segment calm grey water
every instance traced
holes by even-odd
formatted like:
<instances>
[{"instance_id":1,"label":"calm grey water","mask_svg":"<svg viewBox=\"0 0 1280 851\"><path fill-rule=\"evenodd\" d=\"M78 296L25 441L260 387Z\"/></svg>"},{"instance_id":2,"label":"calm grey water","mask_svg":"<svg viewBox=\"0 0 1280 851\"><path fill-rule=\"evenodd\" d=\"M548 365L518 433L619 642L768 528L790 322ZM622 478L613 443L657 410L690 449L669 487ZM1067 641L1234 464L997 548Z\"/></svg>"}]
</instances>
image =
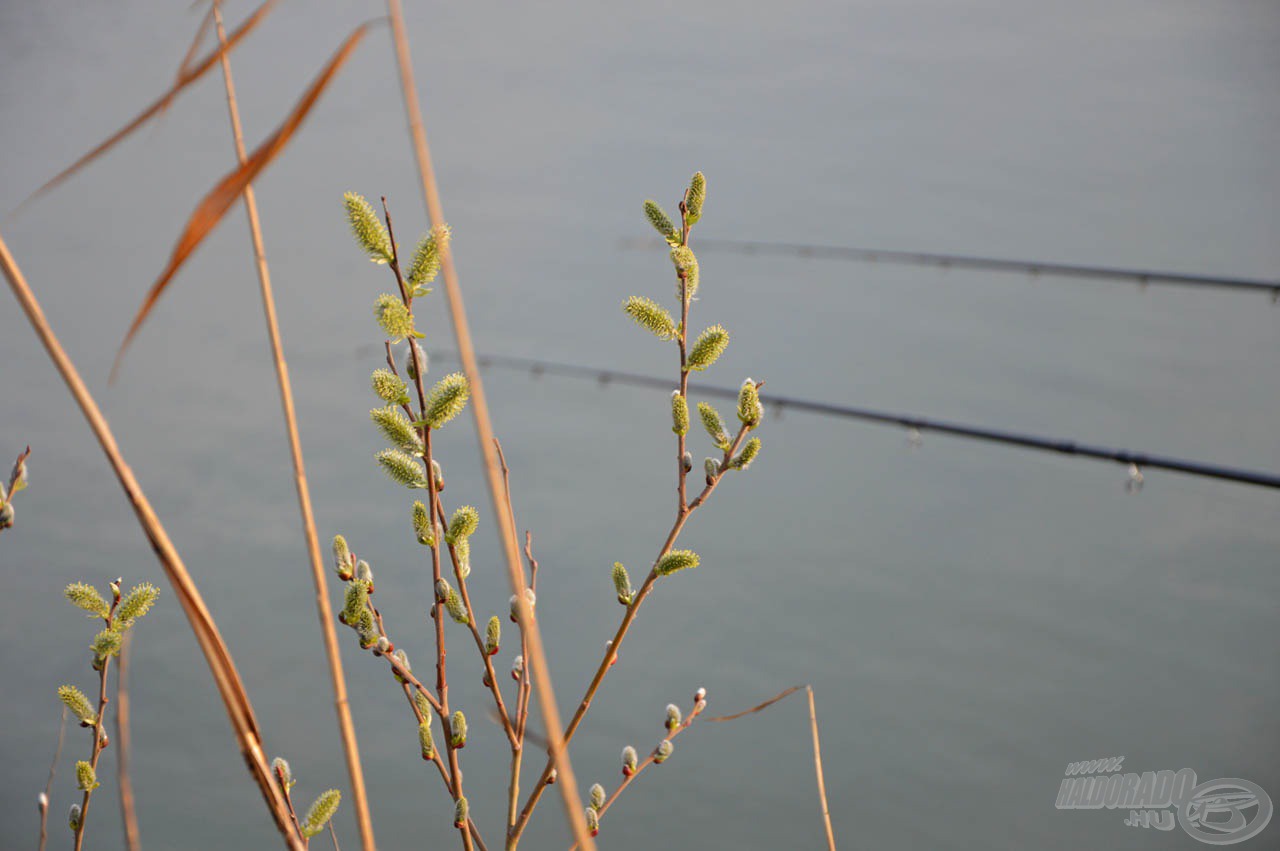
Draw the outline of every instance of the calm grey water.
<instances>
[{"instance_id":1,"label":"calm grey water","mask_svg":"<svg viewBox=\"0 0 1280 851\"><path fill-rule=\"evenodd\" d=\"M973 253L1275 278L1280 270L1280 8L1273 2L923 3L410 4L409 23L432 141L476 337L482 349L668 375L673 355L627 323L617 305L632 292L670 299L672 272L662 252L621 252L618 239L647 235L639 203L652 195L671 208L695 167L710 177L703 235ZM835 829L843 848L1198 848L1186 833L1125 828L1121 811L1057 811L1053 803L1068 762L1124 754L1127 771L1193 768L1201 778L1246 777L1280 798L1277 496L1271 492L1150 471L1140 495L1125 494L1123 468L934 437L912 452L899 432L791 413L761 429L766 450L748 475L727 482L681 540L704 555L702 568L663 583L643 613L572 752L582 782L618 783L618 750L657 742L665 704L707 686L713 712L733 712L797 682L815 686ZM108 388L109 359L191 207L232 160L220 81L211 76L137 137L3 226L4 234L111 420L122 447L183 553L235 654L271 749L292 759L303 799L345 781L243 218L233 215L179 276ZM706 253L694 324L725 323L734 341L707 381L734 386L749 374L781 393L901 410L1280 471L1280 313L1261 296ZM63 681L91 687L85 647L94 627L58 598L67 581L156 581L167 593L138 631L133 686L137 804L146 848L237 849L278 847L194 641L106 464L13 301L0 297L0 463L32 443L31 486L0 543L0 662L6 701L0 736L0 847L32 847ZM389 621L421 666L429 659L428 582L407 526L408 501L372 465L379 443L367 419L371 299L390 284L347 240L338 200L345 189L389 195L406 240L425 228L386 29L376 29L258 190L322 535L342 531L374 565ZM671 523L673 475L665 393L493 371L485 377L514 474L518 522L533 529L543 568L539 608L564 709L575 702L619 617L607 576L614 559L642 573ZM0 3L0 208L5 211L146 103L171 78L199 18L182 3ZM682 735L673 760L639 780L606 819L603 847L817 848L822 844L804 705L798 696L759 716ZM382 848L447 847L451 806L418 757L402 699L344 631L344 653ZM234 57L249 136L263 137L352 25L383 12L379 3L285 3ZM479 671L458 649L453 691L477 729L464 760L474 814L497 847L506 747L484 717ZM466 420L440 439L450 505L486 500ZM496 541L488 524L475 543L474 593L485 612L506 607ZM87 846L121 847L110 749ZM62 818L73 796L68 766L88 745L75 729L54 788L52 848L70 847ZM563 848L567 830L549 798L527 846ZM452 345L440 294L423 303L429 345ZM347 806L337 821L345 848L357 847ZM1245 847L1275 847L1277 825Z\"/></svg>"}]
</instances>

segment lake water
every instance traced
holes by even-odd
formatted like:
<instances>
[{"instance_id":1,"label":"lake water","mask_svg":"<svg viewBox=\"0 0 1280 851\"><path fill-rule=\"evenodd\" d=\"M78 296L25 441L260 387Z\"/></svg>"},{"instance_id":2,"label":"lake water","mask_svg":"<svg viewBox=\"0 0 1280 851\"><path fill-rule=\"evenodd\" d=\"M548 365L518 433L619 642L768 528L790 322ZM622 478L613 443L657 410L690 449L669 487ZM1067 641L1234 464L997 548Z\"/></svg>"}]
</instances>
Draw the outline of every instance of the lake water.
<instances>
[{"instance_id":1,"label":"lake water","mask_svg":"<svg viewBox=\"0 0 1280 851\"><path fill-rule=\"evenodd\" d=\"M618 241L648 235L639 202L652 196L672 210L694 168L709 176L703 236L860 245L1274 278L1280 273L1280 8L1273 2L918 3L411 4L408 15L427 124L479 349L668 376L675 356L627 322L618 305L633 292L671 301L672 272L662 250L622 251ZM616 787L621 747L650 748L660 735L664 706L706 686L712 714L735 712L797 682L815 687L834 828L842 848L1197 848L1186 833L1125 828L1121 810L1061 811L1053 806L1068 763L1123 754L1127 771L1194 769L1200 778L1245 777L1280 798L1278 496L1262 489L1148 471L1142 493L1126 494L1123 467L930 436L913 451L901 432L790 412L763 425L764 453L748 474L728 480L681 540L703 555L702 567L659 584L573 746L579 780ZM130 351L119 383L106 385L111 356L192 206L232 162L221 83L213 74L135 138L1 227L227 636L272 751L291 758L301 799L346 783L243 216L237 210L181 273ZM1280 314L1264 295L705 253L693 325L726 324L734 340L718 366L697 381L733 386L750 374L781 394L879 407L1273 471L1280 470ZM234 849L279 847L190 631L97 446L11 298L0 297L0 464L30 442L32 487L17 499L17 526L0 537L0 663L7 703L0 739L0 847L34 847L36 807L57 731L59 683L93 684L85 647L95 627L58 597L68 581L156 581L165 596L137 632L132 685L137 811L146 848ZM321 535L342 532L373 565L388 621L421 668L430 657L429 573L407 527L408 502L370 460L381 444L368 421L372 298L391 284L347 239L339 201L344 189L389 196L404 242L425 228L386 27L374 29L283 157L257 185ZM665 393L491 369L485 376L496 426L511 461L518 523L533 530L541 568L539 609L563 711L574 705L620 616L607 576L615 559L642 575L672 521L674 472ZM148 102L171 80L200 17L183 3L0 3L0 210L6 211ZM733 724L694 726L666 764L641 777L605 819L602 847L815 848L823 845L803 697ZM402 699L344 629L343 648L379 841L387 850L455 842L446 795L420 760ZM265 137L348 30L383 11L380 3L284 3L233 57L248 137ZM473 809L491 847L500 847L506 744L485 717L478 664L457 650L452 699L474 719L464 765ZM467 419L440 436L450 506L473 501L485 517L474 550L473 597L484 612L505 610L507 592ZM63 821L86 736L74 728L54 787L51 848L70 847ZM86 847L121 848L111 748ZM548 797L525 845L566 848L559 805ZM442 292L419 304L429 347L452 346ZM344 849L358 846L347 802L337 822ZM1276 824L1246 847L1275 846Z\"/></svg>"}]
</instances>

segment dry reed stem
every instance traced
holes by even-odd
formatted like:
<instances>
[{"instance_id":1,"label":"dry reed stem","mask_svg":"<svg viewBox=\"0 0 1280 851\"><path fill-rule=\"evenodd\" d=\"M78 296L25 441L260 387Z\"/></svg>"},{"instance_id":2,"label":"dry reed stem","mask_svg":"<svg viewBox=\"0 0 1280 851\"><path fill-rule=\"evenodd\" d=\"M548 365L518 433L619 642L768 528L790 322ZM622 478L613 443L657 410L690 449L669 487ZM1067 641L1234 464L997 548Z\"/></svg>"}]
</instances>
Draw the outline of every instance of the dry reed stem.
<instances>
[{"instance_id":1,"label":"dry reed stem","mask_svg":"<svg viewBox=\"0 0 1280 851\"><path fill-rule=\"evenodd\" d=\"M281 794L273 779L262 745L261 736L253 709L230 653L185 565L121 453L109 426L73 363L58 340L4 240L0 237L0 266L10 287L93 432L113 469L187 617L215 681L242 754L288 847L296 851L302 851L304 845L290 824Z\"/></svg>"},{"instance_id":2,"label":"dry reed stem","mask_svg":"<svg viewBox=\"0 0 1280 851\"><path fill-rule=\"evenodd\" d=\"M539 702L550 740L550 759L558 771L564 808L574 835L587 850L594 851L595 846L586 828L581 799L561 731L561 723L539 630L527 603L514 522L506 511L501 494L501 475L497 457L492 445L493 433L460 288L450 249L446 242L440 249L441 263L452 320L464 370L471 387L472 407L488 485L504 549L512 593L516 596L519 622L527 637L530 652L525 664L533 663ZM432 226L437 229L445 224L420 109L400 0L387 0L401 84L425 201Z\"/></svg>"},{"instance_id":3,"label":"dry reed stem","mask_svg":"<svg viewBox=\"0 0 1280 851\"><path fill-rule=\"evenodd\" d=\"M345 679L332 611L325 583L325 574L303 457L292 390L279 327L269 268L252 183L244 186L243 199L249 226L264 312L293 466L295 485L312 575L316 605L326 652L337 720L342 740L351 787L354 812L364 851L373 851L376 847L361 761L347 694ZM225 51L226 37L219 2L215 1L211 6L219 42L224 47L221 62L236 156L241 167L248 161L229 58Z\"/></svg>"},{"instance_id":4,"label":"dry reed stem","mask_svg":"<svg viewBox=\"0 0 1280 851\"><path fill-rule=\"evenodd\" d=\"M130 653L133 634L130 630L124 634L118 659L116 716L115 720L117 753L116 752L117 776L122 826L127 851L137 851L140 847L139 831L130 772L131 754L130 704L128 688L128 675L130 668Z\"/></svg>"},{"instance_id":5,"label":"dry reed stem","mask_svg":"<svg viewBox=\"0 0 1280 851\"><path fill-rule=\"evenodd\" d=\"M54 755L51 762L43 798L40 801L40 834L38 851L45 851L47 836L47 821L49 805L49 797L57 766L63 746L68 710L65 704L62 710L58 737Z\"/></svg>"}]
</instances>

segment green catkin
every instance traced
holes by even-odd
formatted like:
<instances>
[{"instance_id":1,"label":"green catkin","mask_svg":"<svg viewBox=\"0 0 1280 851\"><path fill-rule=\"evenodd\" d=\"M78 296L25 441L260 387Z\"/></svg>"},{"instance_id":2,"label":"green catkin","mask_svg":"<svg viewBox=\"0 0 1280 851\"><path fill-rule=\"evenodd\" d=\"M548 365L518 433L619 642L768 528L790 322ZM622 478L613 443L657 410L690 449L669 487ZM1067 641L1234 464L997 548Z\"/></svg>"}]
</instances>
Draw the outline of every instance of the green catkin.
<instances>
[{"instance_id":1,"label":"green catkin","mask_svg":"<svg viewBox=\"0 0 1280 851\"><path fill-rule=\"evenodd\" d=\"M424 760L430 760L434 758L435 750L434 742L432 733L430 715L424 712L424 719L419 725L419 738L421 753Z\"/></svg>"},{"instance_id":2,"label":"green catkin","mask_svg":"<svg viewBox=\"0 0 1280 851\"><path fill-rule=\"evenodd\" d=\"M422 715L429 721L431 716L432 708L429 702L421 692L415 690L414 697L415 704Z\"/></svg>"},{"instance_id":3,"label":"green catkin","mask_svg":"<svg viewBox=\"0 0 1280 851\"><path fill-rule=\"evenodd\" d=\"M685 218L688 225L692 226L700 220L706 193L706 183L705 176L700 171L695 173L692 177L686 200L686 214Z\"/></svg>"},{"instance_id":4,"label":"green catkin","mask_svg":"<svg viewBox=\"0 0 1280 851\"><path fill-rule=\"evenodd\" d=\"M441 427L463 410L469 398L470 390L466 377L461 373L455 372L442 379L433 387L427 400L426 421L430 428L437 429Z\"/></svg>"},{"instance_id":5,"label":"green catkin","mask_svg":"<svg viewBox=\"0 0 1280 851\"><path fill-rule=\"evenodd\" d=\"M434 542L429 515L426 505L420 501L415 501L412 508L412 524L416 539L421 544L425 546L433 546Z\"/></svg>"},{"instance_id":6,"label":"green catkin","mask_svg":"<svg viewBox=\"0 0 1280 851\"><path fill-rule=\"evenodd\" d=\"M57 689L57 694L60 700L83 725L92 725L96 720L96 713L86 696L77 687L70 685L62 685Z\"/></svg>"},{"instance_id":7,"label":"green catkin","mask_svg":"<svg viewBox=\"0 0 1280 851\"><path fill-rule=\"evenodd\" d=\"M682 436L687 434L689 426L689 415L687 401L678 389L672 392L672 433Z\"/></svg>"},{"instance_id":8,"label":"green catkin","mask_svg":"<svg viewBox=\"0 0 1280 851\"><path fill-rule=\"evenodd\" d=\"M388 404L405 404L409 402L409 398L406 385L396 374L385 368L381 368L374 371L371 375L371 386L374 394Z\"/></svg>"},{"instance_id":9,"label":"green catkin","mask_svg":"<svg viewBox=\"0 0 1280 851\"><path fill-rule=\"evenodd\" d=\"M752 438L743 447L741 451L731 462L730 466L735 469L740 470L746 470L758 455L761 447L761 440L758 438Z\"/></svg>"},{"instance_id":10,"label":"green catkin","mask_svg":"<svg viewBox=\"0 0 1280 851\"><path fill-rule=\"evenodd\" d=\"M709 457L704 460L704 472L709 485L714 478L719 475L721 466L721 460Z\"/></svg>"},{"instance_id":11,"label":"green catkin","mask_svg":"<svg viewBox=\"0 0 1280 851\"><path fill-rule=\"evenodd\" d=\"M486 654L490 656L496 655L500 650L501 626L500 619L496 616L492 616L489 620L486 627L485 650Z\"/></svg>"},{"instance_id":12,"label":"green catkin","mask_svg":"<svg viewBox=\"0 0 1280 851\"><path fill-rule=\"evenodd\" d=\"M740 421L750 429L756 428L760 423L763 416L763 407L760 401L756 383L749 376L742 385L738 399L737 415Z\"/></svg>"},{"instance_id":13,"label":"green catkin","mask_svg":"<svg viewBox=\"0 0 1280 851\"><path fill-rule=\"evenodd\" d=\"M380 263L388 263L392 259L391 242L388 234L373 208L361 195L348 191L344 196L344 203L349 224L357 241L373 262Z\"/></svg>"},{"instance_id":14,"label":"green catkin","mask_svg":"<svg viewBox=\"0 0 1280 851\"><path fill-rule=\"evenodd\" d=\"M697 406L700 418L704 428L713 441L714 445L723 450L727 450L731 446L731 441L721 417L717 410L710 403L700 402Z\"/></svg>"},{"instance_id":15,"label":"green catkin","mask_svg":"<svg viewBox=\"0 0 1280 851\"><path fill-rule=\"evenodd\" d=\"M417 460L402 451L394 449L386 449L376 454L375 458L390 478L397 483L410 488L426 488L427 484L424 478L424 470Z\"/></svg>"},{"instance_id":16,"label":"green catkin","mask_svg":"<svg viewBox=\"0 0 1280 851\"><path fill-rule=\"evenodd\" d=\"M680 240L681 236L670 218L657 203L651 200L646 200L643 206L646 217L655 230L668 242L674 244Z\"/></svg>"},{"instance_id":17,"label":"green catkin","mask_svg":"<svg viewBox=\"0 0 1280 851\"><path fill-rule=\"evenodd\" d=\"M441 225L419 242L412 259L406 281L416 296L426 294L418 291L425 284L432 282L436 277L440 268L440 248L449 242L451 232L448 225Z\"/></svg>"},{"instance_id":18,"label":"green catkin","mask_svg":"<svg viewBox=\"0 0 1280 851\"><path fill-rule=\"evenodd\" d=\"M599 811L603 806L607 796L604 788L601 784L597 783L592 785L589 791L589 807L594 810Z\"/></svg>"},{"instance_id":19,"label":"green catkin","mask_svg":"<svg viewBox=\"0 0 1280 851\"><path fill-rule=\"evenodd\" d=\"M369 418L378 428L386 440L398 448L412 455L423 453L423 444L416 430L410 422L399 410L389 407L371 409Z\"/></svg>"},{"instance_id":20,"label":"green catkin","mask_svg":"<svg viewBox=\"0 0 1280 851\"><path fill-rule=\"evenodd\" d=\"M461 829L466 829L469 816L469 805L466 797L461 795L457 799L455 804L454 827Z\"/></svg>"},{"instance_id":21,"label":"green catkin","mask_svg":"<svg viewBox=\"0 0 1280 851\"><path fill-rule=\"evenodd\" d=\"M339 578L344 581L352 579L352 562L350 550L344 537L339 534L334 537L332 546L335 570Z\"/></svg>"},{"instance_id":22,"label":"green catkin","mask_svg":"<svg viewBox=\"0 0 1280 851\"><path fill-rule=\"evenodd\" d=\"M455 544L473 534L478 529L479 515L477 509L470 505L465 505L458 508L451 517L448 530L445 535L446 543Z\"/></svg>"},{"instance_id":23,"label":"green catkin","mask_svg":"<svg viewBox=\"0 0 1280 851\"><path fill-rule=\"evenodd\" d=\"M109 615L109 606L94 586L81 582L68 584L64 590L64 596L72 603L93 615L105 618Z\"/></svg>"},{"instance_id":24,"label":"green catkin","mask_svg":"<svg viewBox=\"0 0 1280 851\"><path fill-rule=\"evenodd\" d=\"M652 300L644 297L630 296L624 304L624 310L639 325L652 333L660 339L667 340L674 339L677 334L676 323L670 313Z\"/></svg>"},{"instance_id":25,"label":"green catkin","mask_svg":"<svg viewBox=\"0 0 1280 851\"><path fill-rule=\"evenodd\" d=\"M158 588L150 583L143 583L134 587L123 597L116 611L115 624L119 629L128 629L135 621L148 613L158 598L160 592Z\"/></svg>"},{"instance_id":26,"label":"green catkin","mask_svg":"<svg viewBox=\"0 0 1280 851\"><path fill-rule=\"evenodd\" d=\"M699 556L691 550L672 550L660 559L655 568L655 572L661 576L667 576L684 569L696 568L700 562Z\"/></svg>"},{"instance_id":27,"label":"green catkin","mask_svg":"<svg viewBox=\"0 0 1280 851\"><path fill-rule=\"evenodd\" d=\"M723 326L715 325L706 329L698 336L691 349L687 358L687 365L690 370L702 371L713 365L726 349L729 342L729 334Z\"/></svg>"},{"instance_id":28,"label":"green catkin","mask_svg":"<svg viewBox=\"0 0 1280 851\"><path fill-rule=\"evenodd\" d=\"M77 761L75 769L77 780L77 788L81 791L91 791L99 787L101 783L97 782L95 770L88 761Z\"/></svg>"},{"instance_id":29,"label":"green catkin","mask_svg":"<svg viewBox=\"0 0 1280 851\"><path fill-rule=\"evenodd\" d=\"M619 562L615 562L612 571L612 579L618 602L622 605L629 606L633 602L634 594L625 566Z\"/></svg>"},{"instance_id":30,"label":"green catkin","mask_svg":"<svg viewBox=\"0 0 1280 851\"><path fill-rule=\"evenodd\" d=\"M374 313L375 319L386 335L393 343L416 336L413 315L398 296L384 293L379 295L375 301Z\"/></svg>"},{"instance_id":31,"label":"green catkin","mask_svg":"<svg viewBox=\"0 0 1280 851\"><path fill-rule=\"evenodd\" d=\"M451 720L451 726L450 739L452 747L456 749L460 749L464 747L467 739L467 723L466 718L462 711L458 710L453 713Z\"/></svg>"},{"instance_id":32,"label":"green catkin","mask_svg":"<svg viewBox=\"0 0 1280 851\"><path fill-rule=\"evenodd\" d=\"M368 595L368 584L356 579L348 584L344 601L343 617L346 623L354 628L359 628L363 613L367 613Z\"/></svg>"},{"instance_id":33,"label":"green catkin","mask_svg":"<svg viewBox=\"0 0 1280 851\"><path fill-rule=\"evenodd\" d=\"M464 580L470 575L471 569L469 557L470 557L470 544L468 538L461 538L456 543L453 548L457 561L457 569L459 577Z\"/></svg>"},{"instance_id":34,"label":"green catkin","mask_svg":"<svg viewBox=\"0 0 1280 851\"><path fill-rule=\"evenodd\" d=\"M672 247L670 255L678 276L683 276L685 283L685 296L690 299L696 294L699 281L699 271L697 258L689 247L684 245ZM680 297L680 288L677 284L676 297Z\"/></svg>"},{"instance_id":35,"label":"green catkin","mask_svg":"<svg viewBox=\"0 0 1280 851\"><path fill-rule=\"evenodd\" d=\"M108 658L117 655L120 651L122 643L122 636L120 632L114 629L106 629L99 632L91 642L90 647L95 656L95 661L100 664Z\"/></svg>"},{"instance_id":36,"label":"green catkin","mask_svg":"<svg viewBox=\"0 0 1280 851\"><path fill-rule=\"evenodd\" d=\"M302 834L307 838L319 835L338 809L342 793L336 789L329 789L321 794L312 804L305 817L302 827Z\"/></svg>"},{"instance_id":37,"label":"green catkin","mask_svg":"<svg viewBox=\"0 0 1280 851\"><path fill-rule=\"evenodd\" d=\"M456 590L450 589L445 601L445 606L450 616L455 622L465 625L470 623L470 618L464 603L462 599Z\"/></svg>"}]
</instances>

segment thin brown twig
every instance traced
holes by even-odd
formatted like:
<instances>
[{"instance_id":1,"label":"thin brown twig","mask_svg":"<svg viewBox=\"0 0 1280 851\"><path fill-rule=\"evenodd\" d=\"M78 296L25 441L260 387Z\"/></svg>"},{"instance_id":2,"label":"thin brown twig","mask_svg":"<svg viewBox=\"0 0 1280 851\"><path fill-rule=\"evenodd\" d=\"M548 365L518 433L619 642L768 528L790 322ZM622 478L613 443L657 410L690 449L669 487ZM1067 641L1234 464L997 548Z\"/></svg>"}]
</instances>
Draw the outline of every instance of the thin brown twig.
<instances>
[{"instance_id":1,"label":"thin brown twig","mask_svg":"<svg viewBox=\"0 0 1280 851\"><path fill-rule=\"evenodd\" d=\"M819 731L816 715L814 691L811 686L807 686L809 710L813 743L814 759L816 776L829 851L836 851L836 846L826 793L820 750Z\"/></svg>"},{"instance_id":2,"label":"thin brown twig","mask_svg":"<svg viewBox=\"0 0 1280 851\"><path fill-rule=\"evenodd\" d=\"M490 494L505 555L511 591L516 596L519 622L528 635L529 654L525 664L533 663L541 710L551 742L550 759L559 772L561 792L565 813L574 834L588 851L594 851L595 846L587 831L581 801L570 760L561 733L561 723L539 630L524 594L523 577L514 521L507 513L501 495L499 465L492 445L493 433L481 377L476 360L463 300L451 251L446 243L441 246L440 257L455 335L471 391L471 404ZM433 229L443 227L445 222L420 109L400 0L387 0L401 85L425 202Z\"/></svg>"},{"instance_id":3,"label":"thin brown twig","mask_svg":"<svg viewBox=\"0 0 1280 851\"><path fill-rule=\"evenodd\" d=\"M290 823L281 796L273 781L262 744L261 734L248 696L229 651L181 558L121 453L108 423L55 334L4 240L0 237L0 266L11 289L93 432L116 475L182 606L211 671L246 763L287 846L295 851L303 851L303 843Z\"/></svg>"},{"instance_id":4,"label":"thin brown twig","mask_svg":"<svg viewBox=\"0 0 1280 851\"><path fill-rule=\"evenodd\" d=\"M47 821L49 805L49 797L55 775L57 765L59 761L64 741L68 710L65 704L62 710L58 736L54 755L51 761L45 789L39 800L40 822L40 828L39 851L44 851L47 839Z\"/></svg>"},{"instance_id":5,"label":"thin brown twig","mask_svg":"<svg viewBox=\"0 0 1280 851\"><path fill-rule=\"evenodd\" d=\"M118 659L117 680L117 701L115 721L117 750L116 757L122 827L127 851L139 851L140 842L132 782L130 772L131 754L130 701L128 686L128 675L131 668L130 657L133 632L125 632Z\"/></svg>"},{"instance_id":6,"label":"thin brown twig","mask_svg":"<svg viewBox=\"0 0 1280 851\"><path fill-rule=\"evenodd\" d=\"M375 851L376 846L357 740L347 694L344 671L325 580L325 573L302 451L293 395L278 322L274 296L253 185L244 187L243 200L248 221L263 307L292 461L295 485L312 575L316 606L326 653L337 721L343 745L353 801L353 808L364 851ZM221 63L236 157L242 166L248 161L229 58L225 49L227 42L219 2L215 0L212 10L219 43L223 48Z\"/></svg>"}]
</instances>

